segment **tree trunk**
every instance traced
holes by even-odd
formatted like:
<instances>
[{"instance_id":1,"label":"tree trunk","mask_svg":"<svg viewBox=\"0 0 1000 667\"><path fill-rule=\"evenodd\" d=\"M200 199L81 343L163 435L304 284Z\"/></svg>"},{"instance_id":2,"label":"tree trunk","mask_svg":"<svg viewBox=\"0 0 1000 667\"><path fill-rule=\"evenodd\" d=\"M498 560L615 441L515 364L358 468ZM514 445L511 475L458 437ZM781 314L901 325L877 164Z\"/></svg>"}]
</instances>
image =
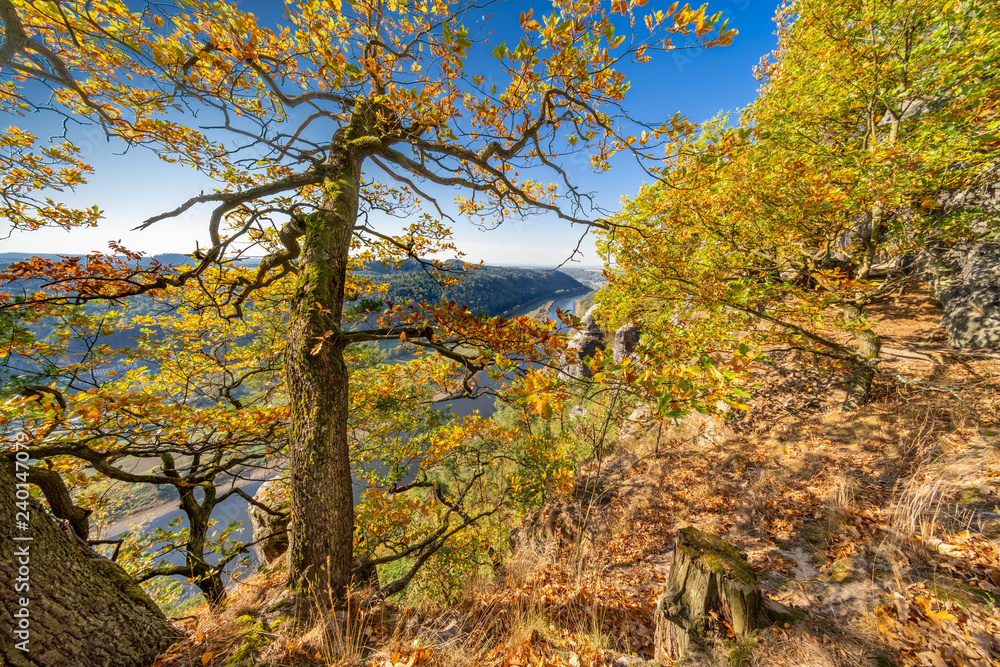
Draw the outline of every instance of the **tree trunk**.
<instances>
[{"instance_id":1,"label":"tree trunk","mask_svg":"<svg viewBox=\"0 0 1000 667\"><path fill-rule=\"evenodd\" d=\"M863 281L868 280L877 255L879 245L881 242L881 228L883 224L885 216L884 206L882 202L877 202L873 205L870 215L870 226L869 233L865 241L865 247L863 256L857 272L857 279Z\"/></svg>"},{"instance_id":2,"label":"tree trunk","mask_svg":"<svg viewBox=\"0 0 1000 667\"><path fill-rule=\"evenodd\" d=\"M323 205L318 212L300 219L304 238L291 316L285 362L290 411L291 510L289 564L291 586L321 600L341 600L349 582L352 565L354 513L351 471L347 435L349 376L343 354L345 345L340 328L350 243L358 208L358 193L361 178L360 159L349 151L350 132L338 132L327 168Z\"/></svg>"},{"instance_id":3,"label":"tree trunk","mask_svg":"<svg viewBox=\"0 0 1000 667\"><path fill-rule=\"evenodd\" d=\"M868 402L872 383L875 375L875 368L870 364L878 357L881 344L880 339L869 329L862 329L852 325L852 333L858 344L858 351L853 360L843 408L847 410L855 410ZM879 199L873 205L870 213L871 225L865 244L864 252L857 274L857 280L868 281L881 243L881 228L886 218L885 202ZM885 141L889 146L894 146L897 140L900 122L898 114L889 109L892 116L888 135ZM876 115L869 109L869 150L874 151L878 142ZM851 304L843 308L843 316L849 326L860 317L862 306Z\"/></svg>"},{"instance_id":4,"label":"tree trunk","mask_svg":"<svg viewBox=\"0 0 1000 667\"><path fill-rule=\"evenodd\" d=\"M713 635L727 636L721 627L713 627L713 619L725 619L738 639L744 637L757 628L757 619L762 603L756 576L743 555L734 547L716 535L704 533L694 528L683 528L677 535L672 563L665 591L657 602L655 614L656 632L654 641L655 659L663 664L688 658L697 663L700 657L709 657L713 647Z\"/></svg>"},{"instance_id":5,"label":"tree trunk","mask_svg":"<svg viewBox=\"0 0 1000 667\"><path fill-rule=\"evenodd\" d=\"M864 281L868 280L877 255L878 249L881 242L881 228L886 218L885 203L881 199L873 204L870 213L871 220L869 233L866 238L864 252L857 273L858 280ZM870 127L869 150L874 151L878 142L878 137L876 129L877 125L876 119L869 110L869 123ZM898 116L894 116L890 123L890 129L886 142L890 147L896 144L900 122Z\"/></svg>"},{"instance_id":6,"label":"tree trunk","mask_svg":"<svg viewBox=\"0 0 1000 667\"><path fill-rule=\"evenodd\" d=\"M140 667L148 665L179 636L158 608L122 568L91 550L70 531L59 526L34 500L28 500L26 476L16 480L9 460L0 462L0 518L5 526L0 539L0 664L16 667L51 667L57 665L71 665L79 667Z\"/></svg>"},{"instance_id":7,"label":"tree trunk","mask_svg":"<svg viewBox=\"0 0 1000 667\"><path fill-rule=\"evenodd\" d=\"M217 608L221 606L227 595L222 579L222 573L205 561L205 548L210 518L215 505L215 487L210 484L203 486L205 497L200 505L195 498L193 487L177 487L181 497L181 507L187 515L189 524L189 539L186 545L186 565L189 571L188 575L203 594L211 608Z\"/></svg>"},{"instance_id":8,"label":"tree trunk","mask_svg":"<svg viewBox=\"0 0 1000 667\"><path fill-rule=\"evenodd\" d=\"M862 328L855 323L861 315L861 307L852 304L843 307L843 316L858 344L857 352L852 360L846 395L843 405L844 410L855 410L868 402L871 388L876 372L872 363L879 355L881 344L880 338L870 329Z\"/></svg>"},{"instance_id":9,"label":"tree trunk","mask_svg":"<svg viewBox=\"0 0 1000 667\"><path fill-rule=\"evenodd\" d=\"M28 474L28 482L39 487L45 496L54 515L58 518L68 521L78 536L85 541L89 539L89 516L92 511L75 506L61 477L57 472L39 467L32 467Z\"/></svg>"}]
</instances>

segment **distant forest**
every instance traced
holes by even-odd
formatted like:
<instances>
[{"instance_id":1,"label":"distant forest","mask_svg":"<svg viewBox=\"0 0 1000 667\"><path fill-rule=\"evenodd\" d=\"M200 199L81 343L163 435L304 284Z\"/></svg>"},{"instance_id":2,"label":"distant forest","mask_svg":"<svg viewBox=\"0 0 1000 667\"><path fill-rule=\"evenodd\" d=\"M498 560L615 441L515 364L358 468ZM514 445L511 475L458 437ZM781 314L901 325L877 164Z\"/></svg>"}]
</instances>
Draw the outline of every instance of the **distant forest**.
<instances>
[{"instance_id":1,"label":"distant forest","mask_svg":"<svg viewBox=\"0 0 1000 667\"><path fill-rule=\"evenodd\" d=\"M442 288L417 260L407 260L399 265L391 267L373 264L358 272L358 276L390 285L384 300L389 302L404 303L411 299L433 303L449 301L467 305L471 312L493 315L510 315L540 301L585 293L593 288L566 274L572 272L584 281L601 280L600 270L572 268L563 271L491 266L476 267L470 264L461 265L453 259L447 264L454 269L453 276L461 276L461 283ZM40 253L0 253L0 270L17 261L35 256L57 261L63 255ZM147 265L153 259L164 265L183 265L193 262L189 255L172 253L156 255L144 261ZM149 302L145 297L128 298L131 317L148 314ZM12 282L15 291L38 289L43 281ZM257 257L240 260L244 266L254 266L260 261ZM466 269L463 276L460 269Z\"/></svg>"},{"instance_id":2,"label":"distant forest","mask_svg":"<svg viewBox=\"0 0 1000 667\"><path fill-rule=\"evenodd\" d=\"M372 265L358 274L390 285L384 300L394 303L404 303L411 299L431 303L450 301L467 305L471 312L493 315L511 314L541 300L588 292L589 287L560 271L538 270L489 266L474 268L470 265L458 285L443 287L414 260L409 260L397 269Z\"/></svg>"}]
</instances>

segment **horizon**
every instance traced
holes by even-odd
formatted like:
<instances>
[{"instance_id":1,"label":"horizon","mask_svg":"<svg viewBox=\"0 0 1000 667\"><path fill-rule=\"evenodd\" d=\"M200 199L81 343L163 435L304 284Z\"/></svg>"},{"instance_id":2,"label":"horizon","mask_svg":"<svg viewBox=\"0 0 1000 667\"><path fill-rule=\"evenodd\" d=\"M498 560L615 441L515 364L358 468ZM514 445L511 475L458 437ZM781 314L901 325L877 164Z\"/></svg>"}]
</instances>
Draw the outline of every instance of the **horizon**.
<instances>
[{"instance_id":1,"label":"horizon","mask_svg":"<svg viewBox=\"0 0 1000 667\"><path fill-rule=\"evenodd\" d=\"M71 127L67 135L79 147L85 160L95 168L87 185L59 194L59 199L73 206L100 206L106 216L97 227L72 229L46 228L28 232L14 232L0 222L1 252L31 252L43 246L48 253L80 255L107 251L109 241L120 241L124 247L151 255L155 253L190 254L206 233L209 206L196 206L178 219L162 222L140 232L135 229L144 220L175 207L189 197L212 188L217 184L189 168L165 164L150 153L107 141L97 126ZM700 123L721 112L736 111L756 99L758 83L753 73L754 66L777 46L773 17L779 1L724 0L707 4L709 13L720 12L739 33L730 46L707 49L680 48L659 54L647 67L623 62L620 67L631 83L624 105L630 116L650 122L663 122L676 113ZM454 242L466 262L518 266L549 266L573 258L579 240L590 231L549 217L510 221L488 230L456 215L451 226ZM585 161L571 159L564 165L580 190L593 193L598 210L594 221L619 210L622 197L634 197L648 177L632 161L622 160L609 172L594 173ZM551 4L530 0L519 0L496 12L488 26L493 43L505 38L519 10L551 10ZM62 133L61 116L40 112L8 121L43 138ZM591 235L581 241L574 265L600 266L602 262ZM263 0L246 0L244 8L255 12L264 24L281 20L274 5ZM385 233L396 234L406 222L382 216L373 218ZM433 192L450 213L455 192ZM470 66L488 72L490 65L470 56Z\"/></svg>"},{"instance_id":2,"label":"horizon","mask_svg":"<svg viewBox=\"0 0 1000 667\"><path fill-rule=\"evenodd\" d=\"M560 271L564 268L572 268L586 270L600 271L604 269L604 265L592 264L582 264L578 262L572 262L572 266L563 265L557 266L552 263L499 263L485 262L484 267L516 268L542 270ZM34 257L48 258L55 257L86 257L86 253L37 252L31 251L2 251L0 255L0 263L4 260L14 261ZM153 254L143 254L144 258L153 259L170 256L178 256L192 257L194 253L170 252L160 252ZM242 260L261 260L266 255L248 255L240 258ZM459 258L451 258L444 261L453 261ZM468 264L476 264L476 262L469 262L461 260Z\"/></svg>"}]
</instances>

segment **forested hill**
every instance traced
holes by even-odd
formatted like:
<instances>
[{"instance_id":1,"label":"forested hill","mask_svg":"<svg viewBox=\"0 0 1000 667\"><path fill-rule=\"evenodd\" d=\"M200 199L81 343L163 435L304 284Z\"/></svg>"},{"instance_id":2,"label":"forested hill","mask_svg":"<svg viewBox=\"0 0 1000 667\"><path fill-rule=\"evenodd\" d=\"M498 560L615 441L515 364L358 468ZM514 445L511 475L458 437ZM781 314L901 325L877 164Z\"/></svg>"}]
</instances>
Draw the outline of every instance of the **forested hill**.
<instances>
[{"instance_id":1,"label":"forested hill","mask_svg":"<svg viewBox=\"0 0 1000 667\"><path fill-rule=\"evenodd\" d=\"M0 253L0 270L7 268L10 264L28 259L30 257L39 257L46 260L53 261L58 261L66 257L83 256L75 254L31 253L13 252L8 252L4 253ZM182 265L189 264L193 261L189 255L174 253L167 253L154 256L148 259L157 261L164 265ZM254 264L257 260L252 260L250 263ZM148 264L149 260L144 261Z\"/></svg>"},{"instance_id":2,"label":"forested hill","mask_svg":"<svg viewBox=\"0 0 1000 667\"><path fill-rule=\"evenodd\" d=\"M385 300L395 303L402 303L411 299L435 303L445 300L467 305L470 311L497 315L506 314L523 309L534 302L587 292L590 288L560 271L536 270L506 267L486 266L472 270L463 276L460 284L443 288L415 261L409 260L396 271L373 265L359 274L390 285Z\"/></svg>"},{"instance_id":3,"label":"forested hill","mask_svg":"<svg viewBox=\"0 0 1000 667\"><path fill-rule=\"evenodd\" d=\"M490 266L476 268L472 265L466 266L467 272L458 285L443 288L414 260L408 260L397 268L373 264L358 273L377 282L390 284L385 300L400 304L411 299L436 303L443 300L466 304L472 312L499 315L514 313L538 301L586 293L592 288L560 271ZM0 253L0 271L15 262L34 257L55 261L73 255L61 255L41 253ZM180 254L162 254L149 258L165 265L183 265L192 261L189 256ZM257 257L240 260L243 265L256 265ZM458 264L453 260L449 263L458 269Z\"/></svg>"}]
</instances>

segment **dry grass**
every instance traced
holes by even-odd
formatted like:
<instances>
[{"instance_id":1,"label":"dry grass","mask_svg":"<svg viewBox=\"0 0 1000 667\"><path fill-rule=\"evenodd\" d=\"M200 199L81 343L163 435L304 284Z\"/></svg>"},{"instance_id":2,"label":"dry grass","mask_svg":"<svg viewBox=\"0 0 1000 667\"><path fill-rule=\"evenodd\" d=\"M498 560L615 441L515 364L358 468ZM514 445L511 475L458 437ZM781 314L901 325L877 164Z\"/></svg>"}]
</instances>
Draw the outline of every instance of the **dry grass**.
<instances>
[{"instance_id":1,"label":"dry grass","mask_svg":"<svg viewBox=\"0 0 1000 667\"><path fill-rule=\"evenodd\" d=\"M230 611L212 619L203 610L188 641L171 649L176 665L222 664L255 634L270 640L252 654L256 665L360 664L388 667L491 665L571 665L575 667L645 662L653 657L654 604L667 578L676 531L688 524L721 535L746 553L767 597L788 607L792 616L762 628L750 642L730 642L732 664L775 667L897 664L1000 665L1000 546L1000 360L934 354L942 363L893 358L883 366L888 374L873 388L876 400L858 412L844 413L831 377L796 371L789 355L776 354L761 376L751 412L726 423L696 417L677 427L634 426L614 451L599 437L591 444L600 457L582 465L576 475L577 493L538 513L520 545L493 581L477 581L452 608L382 606L374 610L316 614L284 597L282 576L257 576L236 593ZM937 344L937 317L919 291L871 316L888 346L914 349ZM575 505L575 519L557 522L567 505ZM541 529L558 525L574 525L574 531Z\"/></svg>"}]
</instances>

